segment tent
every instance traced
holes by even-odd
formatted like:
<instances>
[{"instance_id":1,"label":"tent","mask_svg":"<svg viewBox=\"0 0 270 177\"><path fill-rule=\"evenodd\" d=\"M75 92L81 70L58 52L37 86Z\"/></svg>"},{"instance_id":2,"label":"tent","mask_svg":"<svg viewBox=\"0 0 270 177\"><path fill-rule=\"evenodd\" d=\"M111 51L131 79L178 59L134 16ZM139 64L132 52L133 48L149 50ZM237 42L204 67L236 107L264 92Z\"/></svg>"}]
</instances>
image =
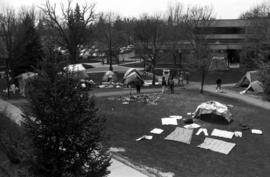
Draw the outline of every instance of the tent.
<instances>
[{"instance_id":1,"label":"tent","mask_svg":"<svg viewBox=\"0 0 270 177\"><path fill-rule=\"evenodd\" d=\"M76 79L88 79L89 77L86 71L86 69L84 65L82 64L72 64L70 65L69 65L65 67L64 66L64 70L65 70L71 73L73 78Z\"/></svg>"},{"instance_id":2,"label":"tent","mask_svg":"<svg viewBox=\"0 0 270 177\"><path fill-rule=\"evenodd\" d=\"M129 71L128 69L124 75L124 79L123 77L124 83L124 84L129 85L135 85L140 84L138 85L143 85L144 82L142 77L136 69L132 68L129 69Z\"/></svg>"},{"instance_id":3,"label":"tent","mask_svg":"<svg viewBox=\"0 0 270 177\"><path fill-rule=\"evenodd\" d=\"M238 87L244 87L249 86L251 82L256 81L260 79L260 75L259 71L250 71L246 72L246 73L235 86Z\"/></svg>"},{"instance_id":4,"label":"tent","mask_svg":"<svg viewBox=\"0 0 270 177\"><path fill-rule=\"evenodd\" d=\"M102 80L105 82L110 82L111 81L116 82L117 81L117 77L116 73L115 73L112 71L107 71L104 75Z\"/></svg>"},{"instance_id":5,"label":"tent","mask_svg":"<svg viewBox=\"0 0 270 177\"><path fill-rule=\"evenodd\" d=\"M211 64L210 62L209 69L211 71L224 71L229 69L228 64L225 59L225 57L221 56L214 56L213 58L212 56Z\"/></svg>"},{"instance_id":6,"label":"tent","mask_svg":"<svg viewBox=\"0 0 270 177\"><path fill-rule=\"evenodd\" d=\"M210 114L220 116L224 118L229 122L231 122L232 119L231 118L232 115L230 111L227 106L218 102L214 101L209 101L207 102L201 103L196 109L194 113L193 113L196 118L200 117L202 115L208 115Z\"/></svg>"},{"instance_id":7,"label":"tent","mask_svg":"<svg viewBox=\"0 0 270 177\"><path fill-rule=\"evenodd\" d=\"M251 82L247 88L243 91L240 92L240 94L244 94L245 93L249 90L251 90L255 92L256 93L262 93L264 92L264 88L263 83L262 83L259 81L255 81Z\"/></svg>"},{"instance_id":8,"label":"tent","mask_svg":"<svg viewBox=\"0 0 270 177\"><path fill-rule=\"evenodd\" d=\"M263 83L257 80L258 81L255 81L251 82L247 89L251 89L256 93L260 93L264 92L264 88Z\"/></svg>"},{"instance_id":9,"label":"tent","mask_svg":"<svg viewBox=\"0 0 270 177\"><path fill-rule=\"evenodd\" d=\"M64 70L66 70L70 72L71 72L85 71L86 70L84 66L82 65L84 64L73 64L71 65L66 66L68 67L64 67Z\"/></svg>"},{"instance_id":10,"label":"tent","mask_svg":"<svg viewBox=\"0 0 270 177\"><path fill-rule=\"evenodd\" d=\"M27 73L23 73L15 77L18 81L20 93L22 96L25 96L25 89L27 81L32 78L38 75L36 74L38 73L29 72L25 72Z\"/></svg>"}]
</instances>

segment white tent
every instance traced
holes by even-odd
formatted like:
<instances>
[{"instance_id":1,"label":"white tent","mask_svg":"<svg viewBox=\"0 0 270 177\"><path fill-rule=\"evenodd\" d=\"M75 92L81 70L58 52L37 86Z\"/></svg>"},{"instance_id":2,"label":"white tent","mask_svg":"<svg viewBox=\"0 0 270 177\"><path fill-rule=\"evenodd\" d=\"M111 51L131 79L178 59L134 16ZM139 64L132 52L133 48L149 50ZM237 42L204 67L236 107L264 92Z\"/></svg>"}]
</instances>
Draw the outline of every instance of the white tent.
<instances>
[{"instance_id":1,"label":"white tent","mask_svg":"<svg viewBox=\"0 0 270 177\"><path fill-rule=\"evenodd\" d=\"M86 70L84 66L82 65L84 64L74 64L70 65L66 66L68 67L64 67L64 69L70 72L71 72L85 71Z\"/></svg>"},{"instance_id":2,"label":"white tent","mask_svg":"<svg viewBox=\"0 0 270 177\"><path fill-rule=\"evenodd\" d=\"M244 90L239 93L242 94L243 94L250 90L255 92L256 94L258 93L262 93L264 92L264 88L263 83L262 83L259 81L254 81L250 83L248 87Z\"/></svg>"},{"instance_id":3,"label":"white tent","mask_svg":"<svg viewBox=\"0 0 270 177\"><path fill-rule=\"evenodd\" d=\"M117 81L117 77L116 73L115 73L112 71L107 71L104 75L102 80L105 82L111 81L116 82Z\"/></svg>"},{"instance_id":4,"label":"white tent","mask_svg":"<svg viewBox=\"0 0 270 177\"><path fill-rule=\"evenodd\" d=\"M259 71L250 71L246 72L246 73L235 86L238 87L240 87L249 86L251 82L256 81L260 79L260 75Z\"/></svg>"},{"instance_id":5,"label":"white tent","mask_svg":"<svg viewBox=\"0 0 270 177\"><path fill-rule=\"evenodd\" d=\"M212 57L211 64L210 62L209 69L211 71L222 71L227 70L229 69L228 64L225 59L225 57L221 56L214 56L216 57Z\"/></svg>"}]
</instances>

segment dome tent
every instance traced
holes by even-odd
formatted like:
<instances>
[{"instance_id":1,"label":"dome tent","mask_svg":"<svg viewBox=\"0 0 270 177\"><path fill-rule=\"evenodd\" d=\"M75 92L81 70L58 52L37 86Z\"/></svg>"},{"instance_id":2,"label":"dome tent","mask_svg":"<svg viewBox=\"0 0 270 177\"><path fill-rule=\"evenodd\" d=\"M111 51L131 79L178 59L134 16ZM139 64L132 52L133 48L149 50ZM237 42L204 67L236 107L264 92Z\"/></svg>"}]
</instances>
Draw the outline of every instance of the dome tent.
<instances>
[{"instance_id":1,"label":"dome tent","mask_svg":"<svg viewBox=\"0 0 270 177\"><path fill-rule=\"evenodd\" d=\"M109 71L105 72L105 74L103 76L102 80L105 82L110 82L111 81L116 82L117 81L117 77L116 73L115 73L112 71Z\"/></svg>"},{"instance_id":2,"label":"dome tent","mask_svg":"<svg viewBox=\"0 0 270 177\"><path fill-rule=\"evenodd\" d=\"M224 118L229 124L232 120L231 117L232 115L228 107L227 106L216 101L210 101L202 103L201 103L196 109L193 114L195 118L201 117L203 115L214 115Z\"/></svg>"},{"instance_id":3,"label":"dome tent","mask_svg":"<svg viewBox=\"0 0 270 177\"><path fill-rule=\"evenodd\" d=\"M143 85L144 81L142 77L139 72L135 69L134 68L130 68L130 69L125 72L127 73L125 73L123 78L124 84L129 85L135 85L140 84L138 85Z\"/></svg>"},{"instance_id":4,"label":"dome tent","mask_svg":"<svg viewBox=\"0 0 270 177\"><path fill-rule=\"evenodd\" d=\"M255 70L256 71L250 71L246 72L246 73L235 86L238 87L245 87L249 86L250 83L254 81L256 81L260 79L260 72Z\"/></svg>"}]
</instances>

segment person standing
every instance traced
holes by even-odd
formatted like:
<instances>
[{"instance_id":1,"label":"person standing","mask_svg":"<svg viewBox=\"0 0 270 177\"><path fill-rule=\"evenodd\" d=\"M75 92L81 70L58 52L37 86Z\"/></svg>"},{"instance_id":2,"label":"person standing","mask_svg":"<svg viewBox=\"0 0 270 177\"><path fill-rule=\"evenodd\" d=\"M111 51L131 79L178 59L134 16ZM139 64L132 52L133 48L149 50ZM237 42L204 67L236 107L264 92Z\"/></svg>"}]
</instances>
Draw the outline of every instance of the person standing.
<instances>
[{"instance_id":1,"label":"person standing","mask_svg":"<svg viewBox=\"0 0 270 177\"><path fill-rule=\"evenodd\" d=\"M178 84L180 87L184 87L184 79L183 72L181 72L179 76Z\"/></svg>"},{"instance_id":2,"label":"person standing","mask_svg":"<svg viewBox=\"0 0 270 177\"><path fill-rule=\"evenodd\" d=\"M172 95L174 92L174 83L173 76L170 76L168 81L171 93Z\"/></svg>"},{"instance_id":3,"label":"person standing","mask_svg":"<svg viewBox=\"0 0 270 177\"><path fill-rule=\"evenodd\" d=\"M165 76L162 76L162 84L161 82L162 88L162 94L164 94L166 89L166 85L167 87Z\"/></svg>"},{"instance_id":4,"label":"person standing","mask_svg":"<svg viewBox=\"0 0 270 177\"><path fill-rule=\"evenodd\" d=\"M190 74L187 70L185 73L186 84L189 84L189 74Z\"/></svg>"},{"instance_id":5,"label":"person standing","mask_svg":"<svg viewBox=\"0 0 270 177\"><path fill-rule=\"evenodd\" d=\"M135 87L136 87L137 94L140 94L141 87L140 83L136 83Z\"/></svg>"}]
</instances>

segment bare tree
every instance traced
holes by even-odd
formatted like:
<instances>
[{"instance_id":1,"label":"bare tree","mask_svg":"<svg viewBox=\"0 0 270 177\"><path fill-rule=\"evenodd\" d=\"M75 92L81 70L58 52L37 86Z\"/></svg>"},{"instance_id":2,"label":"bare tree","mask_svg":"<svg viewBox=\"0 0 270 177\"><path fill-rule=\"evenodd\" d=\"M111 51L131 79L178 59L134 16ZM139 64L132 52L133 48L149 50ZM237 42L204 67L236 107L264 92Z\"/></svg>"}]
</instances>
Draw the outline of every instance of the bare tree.
<instances>
[{"instance_id":1,"label":"bare tree","mask_svg":"<svg viewBox=\"0 0 270 177\"><path fill-rule=\"evenodd\" d=\"M187 39L193 52L193 59L190 60L190 63L193 68L198 68L201 72L201 86L200 93L203 93L203 88L206 74L207 74L209 68L210 62L209 53L210 53L207 41L208 36L207 34L208 26L209 28L212 22L213 24L213 12L212 8L208 6L202 7L197 6L199 7L194 7L188 8L184 18L184 22L185 32Z\"/></svg>"},{"instance_id":2,"label":"bare tree","mask_svg":"<svg viewBox=\"0 0 270 177\"><path fill-rule=\"evenodd\" d=\"M89 35L90 29L95 19L95 14L94 12L95 4L88 4L82 5L76 4L75 8L73 9L71 0L69 0L66 7L64 4L61 4L61 17L57 16L56 8L56 4L51 4L48 0L45 5L41 8L44 13L47 20L47 24L52 28L56 30L60 38L58 41L59 44L67 49L70 55L70 62L75 64L78 60L79 56L79 45L84 45L87 41L87 35Z\"/></svg>"},{"instance_id":3,"label":"bare tree","mask_svg":"<svg viewBox=\"0 0 270 177\"><path fill-rule=\"evenodd\" d=\"M153 77L152 84L155 85L155 72L157 61L157 60L160 56L160 52L164 47L166 39L166 27L165 23L161 18L159 15L153 16L144 15L142 18L137 21L137 24L135 30L136 35L135 33L136 38L139 42L136 47L140 49L139 50L144 61L148 60L150 61L152 65L152 69Z\"/></svg>"},{"instance_id":4,"label":"bare tree","mask_svg":"<svg viewBox=\"0 0 270 177\"><path fill-rule=\"evenodd\" d=\"M99 41L103 46L104 50L106 50L107 62L110 66L109 65L109 70L113 71L112 63L113 65L113 58L116 58L117 52L119 49L120 44L117 43L117 39L119 36L120 31L118 31L115 29L115 25L116 21L120 18L119 16L112 12L110 12L105 14L103 13L100 14L98 22L96 25L96 37L98 38L97 41Z\"/></svg>"},{"instance_id":5,"label":"bare tree","mask_svg":"<svg viewBox=\"0 0 270 177\"><path fill-rule=\"evenodd\" d=\"M170 52L172 53L174 64L175 66L177 63L177 57L179 60L179 67L182 68L182 50L181 41L183 41L185 35L182 28L184 15L184 6L179 2L175 2L169 4L167 12L168 24L167 30L168 32L168 39L167 46Z\"/></svg>"}]
</instances>

